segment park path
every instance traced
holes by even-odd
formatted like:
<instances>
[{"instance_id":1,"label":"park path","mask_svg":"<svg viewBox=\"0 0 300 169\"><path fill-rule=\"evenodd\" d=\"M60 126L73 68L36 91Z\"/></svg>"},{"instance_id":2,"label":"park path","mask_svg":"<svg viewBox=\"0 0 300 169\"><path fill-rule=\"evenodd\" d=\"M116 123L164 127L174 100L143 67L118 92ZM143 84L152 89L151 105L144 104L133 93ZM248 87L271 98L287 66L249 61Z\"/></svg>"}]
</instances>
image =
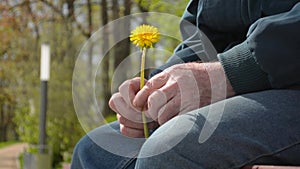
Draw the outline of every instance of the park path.
<instances>
[{"instance_id":1,"label":"park path","mask_svg":"<svg viewBox=\"0 0 300 169\"><path fill-rule=\"evenodd\" d=\"M0 150L0 169L18 169L17 160L17 158L20 152L22 152L26 146L27 145L23 143L19 143L17 144L16 144L2 148Z\"/></svg>"}]
</instances>

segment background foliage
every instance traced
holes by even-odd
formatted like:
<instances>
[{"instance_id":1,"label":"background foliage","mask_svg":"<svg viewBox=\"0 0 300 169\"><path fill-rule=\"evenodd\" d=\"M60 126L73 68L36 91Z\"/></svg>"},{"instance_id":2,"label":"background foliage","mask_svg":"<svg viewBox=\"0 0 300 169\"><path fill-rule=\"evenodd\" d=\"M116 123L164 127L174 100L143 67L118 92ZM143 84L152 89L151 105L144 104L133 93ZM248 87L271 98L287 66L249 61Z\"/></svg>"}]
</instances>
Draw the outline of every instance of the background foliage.
<instances>
[{"instance_id":1,"label":"background foliage","mask_svg":"<svg viewBox=\"0 0 300 169\"><path fill-rule=\"evenodd\" d=\"M38 127L40 91L39 71L40 57L40 46L42 42L49 42L51 46L51 78L49 82L48 99L47 126L48 144L52 147L54 156L54 165L58 165L62 161L66 161L70 160L70 155L75 144L84 134L84 133L77 119L72 100L72 75L75 62L78 52L86 40L90 38L95 31L109 22L129 14L141 12L161 12L168 13L180 16L184 10L188 0L184 0L176 2L167 0L163 1L157 0L0 0L0 37L1 41L0 46L0 141L18 140L34 144L38 144ZM100 78L103 86L102 94L98 95L106 103L110 97L111 75L108 70L113 71L124 58L128 56L131 48L128 39L115 46L109 57L105 62L102 68L108 72ZM130 31L130 22L121 29L116 27L116 32L126 31ZM107 112L106 116L111 116L111 112L105 103L102 111ZM178 27L170 27L170 31L178 35ZM164 23L167 28L170 24L161 18L156 21ZM176 46L176 42L171 42L171 48Z\"/></svg>"}]
</instances>

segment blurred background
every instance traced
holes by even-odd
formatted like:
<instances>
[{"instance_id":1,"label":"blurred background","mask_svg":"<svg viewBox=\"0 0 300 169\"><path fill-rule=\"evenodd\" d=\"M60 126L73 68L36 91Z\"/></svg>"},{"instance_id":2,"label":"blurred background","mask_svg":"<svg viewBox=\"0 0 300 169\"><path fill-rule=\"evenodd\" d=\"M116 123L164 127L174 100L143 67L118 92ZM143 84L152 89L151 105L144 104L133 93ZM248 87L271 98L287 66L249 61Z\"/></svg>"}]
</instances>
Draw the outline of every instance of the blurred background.
<instances>
[{"instance_id":1,"label":"blurred background","mask_svg":"<svg viewBox=\"0 0 300 169\"><path fill-rule=\"evenodd\" d=\"M147 12L161 12L181 16L188 0L173 1L165 0L63 0L0 0L0 7L0 129L0 150L16 143L26 143L30 145L36 145L39 141L40 90L40 66L41 44L47 41L51 48L51 75L48 85L48 102L46 130L47 134L47 144L51 149L52 160L51 164L53 168L61 168L63 163L70 163L72 152L76 143L85 133L77 118L74 108L72 97L72 77L76 59L85 42L101 27L121 17L136 13ZM104 70L98 78L102 87L97 96L104 106L100 107L108 122L115 119L115 115L106 104L111 95L112 73L125 58L136 48L130 43L128 38L115 45L110 51L100 67ZM132 20L132 23L124 23L124 27L117 27L109 31L118 32L129 32L133 28L132 24L147 23L147 17L140 20ZM173 25L161 18L156 21L162 26L169 27L170 34L179 34L177 25ZM171 51L179 42L171 39L164 42ZM151 56L148 62L154 62L155 57ZM167 58L161 58L161 63L166 60ZM109 36L107 40L114 39ZM129 78L124 75L124 79Z\"/></svg>"}]
</instances>

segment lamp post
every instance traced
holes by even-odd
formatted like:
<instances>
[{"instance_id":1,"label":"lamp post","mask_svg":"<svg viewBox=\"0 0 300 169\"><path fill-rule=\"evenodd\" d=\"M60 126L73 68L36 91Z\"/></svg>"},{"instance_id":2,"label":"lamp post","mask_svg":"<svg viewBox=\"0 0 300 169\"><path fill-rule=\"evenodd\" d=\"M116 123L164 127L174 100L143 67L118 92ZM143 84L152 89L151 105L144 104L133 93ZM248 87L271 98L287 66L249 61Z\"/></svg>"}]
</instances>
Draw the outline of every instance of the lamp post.
<instances>
[{"instance_id":1,"label":"lamp post","mask_svg":"<svg viewBox=\"0 0 300 169\"><path fill-rule=\"evenodd\" d=\"M47 83L50 77L50 45L47 43L43 43L41 46L41 59L40 70L41 90L41 97L40 112L39 131L39 151L40 153L44 153L45 152L46 144L46 122L47 102Z\"/></svg>"}]
</instances>

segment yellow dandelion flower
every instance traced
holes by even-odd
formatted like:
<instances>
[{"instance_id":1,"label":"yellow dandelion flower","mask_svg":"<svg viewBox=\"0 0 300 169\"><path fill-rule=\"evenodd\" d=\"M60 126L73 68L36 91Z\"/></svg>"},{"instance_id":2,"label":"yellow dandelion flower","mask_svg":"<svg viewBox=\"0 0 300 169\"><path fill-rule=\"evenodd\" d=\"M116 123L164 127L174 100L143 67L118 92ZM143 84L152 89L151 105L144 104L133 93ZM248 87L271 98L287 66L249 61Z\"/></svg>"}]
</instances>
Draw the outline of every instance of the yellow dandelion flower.
<instances>
[{"instance_id":1,"label":"yellow dandelion flower","mask_svg":"<svg viewBox=\"0 0 300 169\"><path fill-rule=\"evenodd\" d=\"M145 60L147 48L153 47L153 44L159 41L160 37L160 34L157 28L153 26L143 24L131 32L130 39L134 45L141 47L142 50L141 63L140 89L142 89L144 85L145 79L144 81L145 71L144 73L145 65ZM144 134L145 138L148 138L149 136L149 132L147 124L147 120L144 112L142 109L142 117L144 129Z\"/></svg>"},{"instance_id":2,"label":"yellow dandelion flower","mask_svg":"<svg viewBox=\"0 0 300 169\"><path fill-rule=\"evenodd\" d=\"M153 26L143 24L131 32L130 39L131 40L133 44L142 48L148 48L153 47L153 44L159 41L160 37L160 34L157 28Z\"/></svg>"}]
</instances>

